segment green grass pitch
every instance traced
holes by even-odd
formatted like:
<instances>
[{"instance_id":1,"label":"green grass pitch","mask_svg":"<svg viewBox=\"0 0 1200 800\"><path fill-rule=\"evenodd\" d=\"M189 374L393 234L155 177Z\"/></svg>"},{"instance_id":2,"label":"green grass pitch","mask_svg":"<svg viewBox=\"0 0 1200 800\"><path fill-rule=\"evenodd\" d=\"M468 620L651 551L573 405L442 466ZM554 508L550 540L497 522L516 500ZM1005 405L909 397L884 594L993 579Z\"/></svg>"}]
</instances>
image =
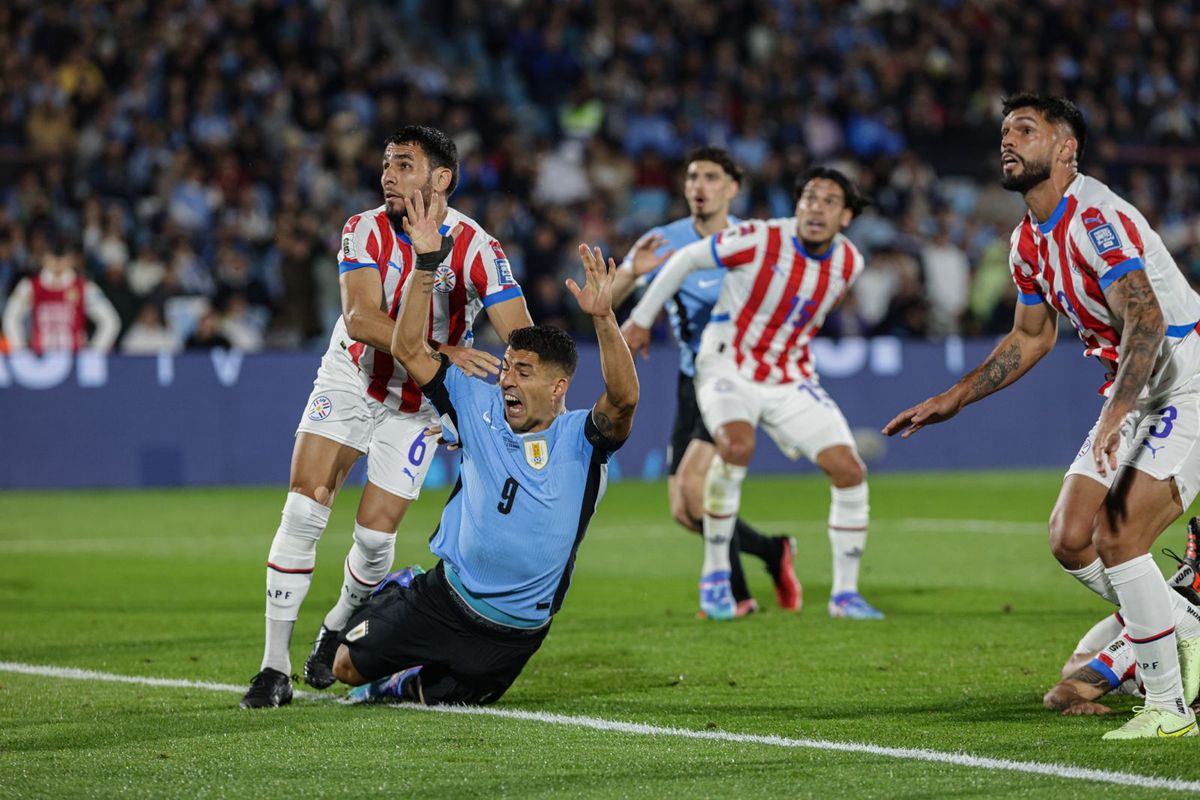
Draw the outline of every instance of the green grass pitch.
<instances>
[{"instance_id":1,"label":"green grass pitch","mask_svg":"<svg viewBox=\"0 0 1200 800\"><path fill-rule=\"evenodd\" d=\"M543 648L497 708L689 729L914 748L1200 781L1198 739L1118 745L1098 738L1125 719L1134 701L1117 697L1115 718L1060 718L1039 703L1075 642L1107 608L1061 572L1048 553L1043 528L1059 484L1059 472L877 475L871 482L872 526L861 578L864 594L889 615L882 623L828 619L827 484L815 477L751 478L744 489L743 515L767 532L795 534L807 607L800 615L778 612L766 573L746 562L764 613L729 624L694 619L700 542L670 523L663 483L612 485L580 550L571 592ZM1163 789L1105 786L1095 782L857 753L599 730L535 720L347 706L301 699L278 711L242 712L235 692L62 679L0 670L0 797L658 797L781 798L1092 797L1106 791L1128 798L1167 796ZM0 661L78 668L116 674L247 685L261 657L264 563L283 499L281 488L0 493ZM338 590L357 493L347 489L336 505L292 649L294 672L301 666L316 627ZM397 563L433 564L425 544L445 497L431 491L413 507L398 536ZM1159 542L1182 551L1182 521Z\"/></svg>"}]
</instances>

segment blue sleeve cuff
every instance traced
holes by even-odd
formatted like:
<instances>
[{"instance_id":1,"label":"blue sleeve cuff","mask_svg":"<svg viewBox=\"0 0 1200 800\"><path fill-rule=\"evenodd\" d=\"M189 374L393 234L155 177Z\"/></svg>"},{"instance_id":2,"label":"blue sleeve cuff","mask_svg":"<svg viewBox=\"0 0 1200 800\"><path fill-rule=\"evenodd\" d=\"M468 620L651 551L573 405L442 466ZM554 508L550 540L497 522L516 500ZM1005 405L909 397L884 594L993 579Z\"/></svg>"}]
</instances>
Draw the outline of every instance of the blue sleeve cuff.
<instances>
[{"instance_id":1,"label":"blue sleeve cuff","mask_svg":"<svg viewBox=\"0 0 1200 800\"><path fill-rule=\"evenodd\" d=\"M1110 689L1114 690L1119 687L1121 682L1119 678L1111 668L1098 658L1094 658L1088 662L1087 666L1104 676L1110 685Z\"/></svg>"},{"instance_id":2,"label":"blue sleeve cuff","mask_svg":"<svg viewBox=\"0 0 1200 800\"><path fill-rule=\"evenodd\" d=\"M343 262L339 262L339 274L362 268L377 268L376 264L370 262L366 263L362 263L342 261Z\"/></svg>"},{"instance_id":3,"label":"blue sleeve cuff","mask_svg":"<svg viewBox=\"0 0 1200 800\"><path fill-rule=\"evenodd\" d=\"M712 256L715 266L724 267L718 252L717 249L717 234L709 237Z\"/></svg>"},{"instance_id":4,"label":"blue sleeve cuff","mask_svg":"<svg viewBox=\"0 0 1200 800\"><path fill-rule=\"evenodd\" d=\"M1144 269L1144 263L1140 257L1129 259L1112 268L1099 278L1099 284L1102 291L1122 276L1130 272Z\"/></svg>"},{"instance_id":5,"label":"blue sleeve cuff","mask_svg":"<svg viewBox=\"0 0 1200 800\"><path fill-rule=\"evenodd\" d=\"M1037 305L1041 304L1043 300L1041 295L1036 293L1028 293L1020 292L1018 295L1019 302L1024 305Z\"/></svg>"},{"instance_id":6,"label":"blue sleeve cuff","mask_svg":"<svg viewBox=\"0 0 1200 800\"><path fill-rule=\"evenodd\" d=\"M485 309L498 303L511 299L522 296L522 291L519 285L515 285L501 291L494 293L482 298L482 304Z\"/></svg>"}]
</instances>

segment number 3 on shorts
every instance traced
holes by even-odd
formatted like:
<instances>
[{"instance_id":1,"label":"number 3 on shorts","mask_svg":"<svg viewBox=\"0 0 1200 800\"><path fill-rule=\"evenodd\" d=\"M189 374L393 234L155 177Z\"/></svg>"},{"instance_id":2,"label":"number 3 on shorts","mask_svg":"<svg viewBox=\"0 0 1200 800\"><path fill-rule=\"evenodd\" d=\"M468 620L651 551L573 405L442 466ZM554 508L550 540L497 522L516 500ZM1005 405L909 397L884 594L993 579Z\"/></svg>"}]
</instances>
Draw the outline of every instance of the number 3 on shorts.
<instances>
[{"instance_id":1,"label":"number 3 on shorts","mask_svg":"<svg viewBox=\"0 0 1200 800\"><path fill-rule=\"evenodd\" d=\"M1162 425L1161 431L1158 424L1151 427L1149 433L1151 437L1162 439L1167 438L1170 434L1173 428L1173 423L1177 416L1177 408L1174 406L1167 406L1159 411L1160 421Z\"/></svg>"}]
</instances>

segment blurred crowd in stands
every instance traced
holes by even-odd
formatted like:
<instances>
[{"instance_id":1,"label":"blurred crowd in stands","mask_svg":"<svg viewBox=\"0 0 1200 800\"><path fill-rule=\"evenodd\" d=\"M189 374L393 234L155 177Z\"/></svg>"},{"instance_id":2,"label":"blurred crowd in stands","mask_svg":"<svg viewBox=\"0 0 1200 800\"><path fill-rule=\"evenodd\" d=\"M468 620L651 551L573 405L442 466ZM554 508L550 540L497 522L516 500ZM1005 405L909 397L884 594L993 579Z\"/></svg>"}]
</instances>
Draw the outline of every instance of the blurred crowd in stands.
<instances>
[{"instance_id":1,"label":"blurred crowd in stands","mask_svg":"<svg viewBox=\"0 0 1200 800\"><path fill-rule=\"evenodd\" d=\"M850 231L869 262L852 298L827 324L828 335L944 336L998 333L1010 327L1014 294L1007 266L1008 235L1024 207L997 184L999 104L1004 93L1027 88L1069 95L1082 107L1093 131L1082 169L1124 193L1163 235L1186 275L1200 283L1200 107L1200 13L1193 2L1036 3L999 0L374 0L9 0L0 11L0 303L60 236L74 243L79 268L102 289L121 319L120 349L135 351L233 345L247 350L320 345L339 311L336 246L346 217L380 204L379 163L385 136L408 122L438 126L454 137L462 158L460 187L451 202L501 241L522 284L534 319L578 326L561 281L578 270L574 246L587 240L620 257L643 230L687 213L681 194L682 155L696 144L726 146L748 172L733 212L743 217L791 216L793 177L813 162L849 169L875 204Z\"/></svg>"}]
</instances>

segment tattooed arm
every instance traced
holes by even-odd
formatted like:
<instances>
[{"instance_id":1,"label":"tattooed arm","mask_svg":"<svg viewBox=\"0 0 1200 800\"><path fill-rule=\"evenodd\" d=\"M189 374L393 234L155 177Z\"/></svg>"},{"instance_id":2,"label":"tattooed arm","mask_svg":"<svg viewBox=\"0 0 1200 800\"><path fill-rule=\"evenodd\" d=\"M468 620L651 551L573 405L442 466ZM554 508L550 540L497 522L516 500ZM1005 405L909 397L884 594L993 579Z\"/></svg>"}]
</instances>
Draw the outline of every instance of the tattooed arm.
<instances>
[{"instance_id":1,"label":"tattooed arm","mask_svg":"<svg viewBox=\"0 0 1200 800\"><path fill-rule=\"evenodd\" d=\"M1111 691L1108 680L1091 666L1084 665L1068 676L1059 681L1043 698L1044 707L1050 710L1061 711L1063 715L1098 715L1110 713L1111 708L1096 702L1098 698Z\"/></svg>"},{"instance_id":2,"label":"tattooed arm","mask_svg":"<svg viewBox=\"0 0 1200 800\"><path fill-rule=\"evenodd\" d=\"M963 407L1013 383L1024 374L1053 348L1056 337L1056 317L1045 303L1034 305L1018 304L1012 330L982 363L946 391L900 413L882 429L889 436L903 430L902 438L907 438L924 426L948 420L958 413Z\"/></svg>"},{"instance_id":3,"label":"tattooed arm","mask_svg":"<svg viewBox=\"0 0 1200 800\"><path fill-rule=\"evenodd\" d=\"M1148 382L1159 354L1165 334L1165 324L1161 308L1144 270L1138 269L1127 273L1110 284L1104 291L1109 308L1123 322L1118 370L1100 418L1092 450L1097 468L1103 476L1109 468L1116 470L1116 456L1122 424Z\"/></svg>"}]
</instances>

